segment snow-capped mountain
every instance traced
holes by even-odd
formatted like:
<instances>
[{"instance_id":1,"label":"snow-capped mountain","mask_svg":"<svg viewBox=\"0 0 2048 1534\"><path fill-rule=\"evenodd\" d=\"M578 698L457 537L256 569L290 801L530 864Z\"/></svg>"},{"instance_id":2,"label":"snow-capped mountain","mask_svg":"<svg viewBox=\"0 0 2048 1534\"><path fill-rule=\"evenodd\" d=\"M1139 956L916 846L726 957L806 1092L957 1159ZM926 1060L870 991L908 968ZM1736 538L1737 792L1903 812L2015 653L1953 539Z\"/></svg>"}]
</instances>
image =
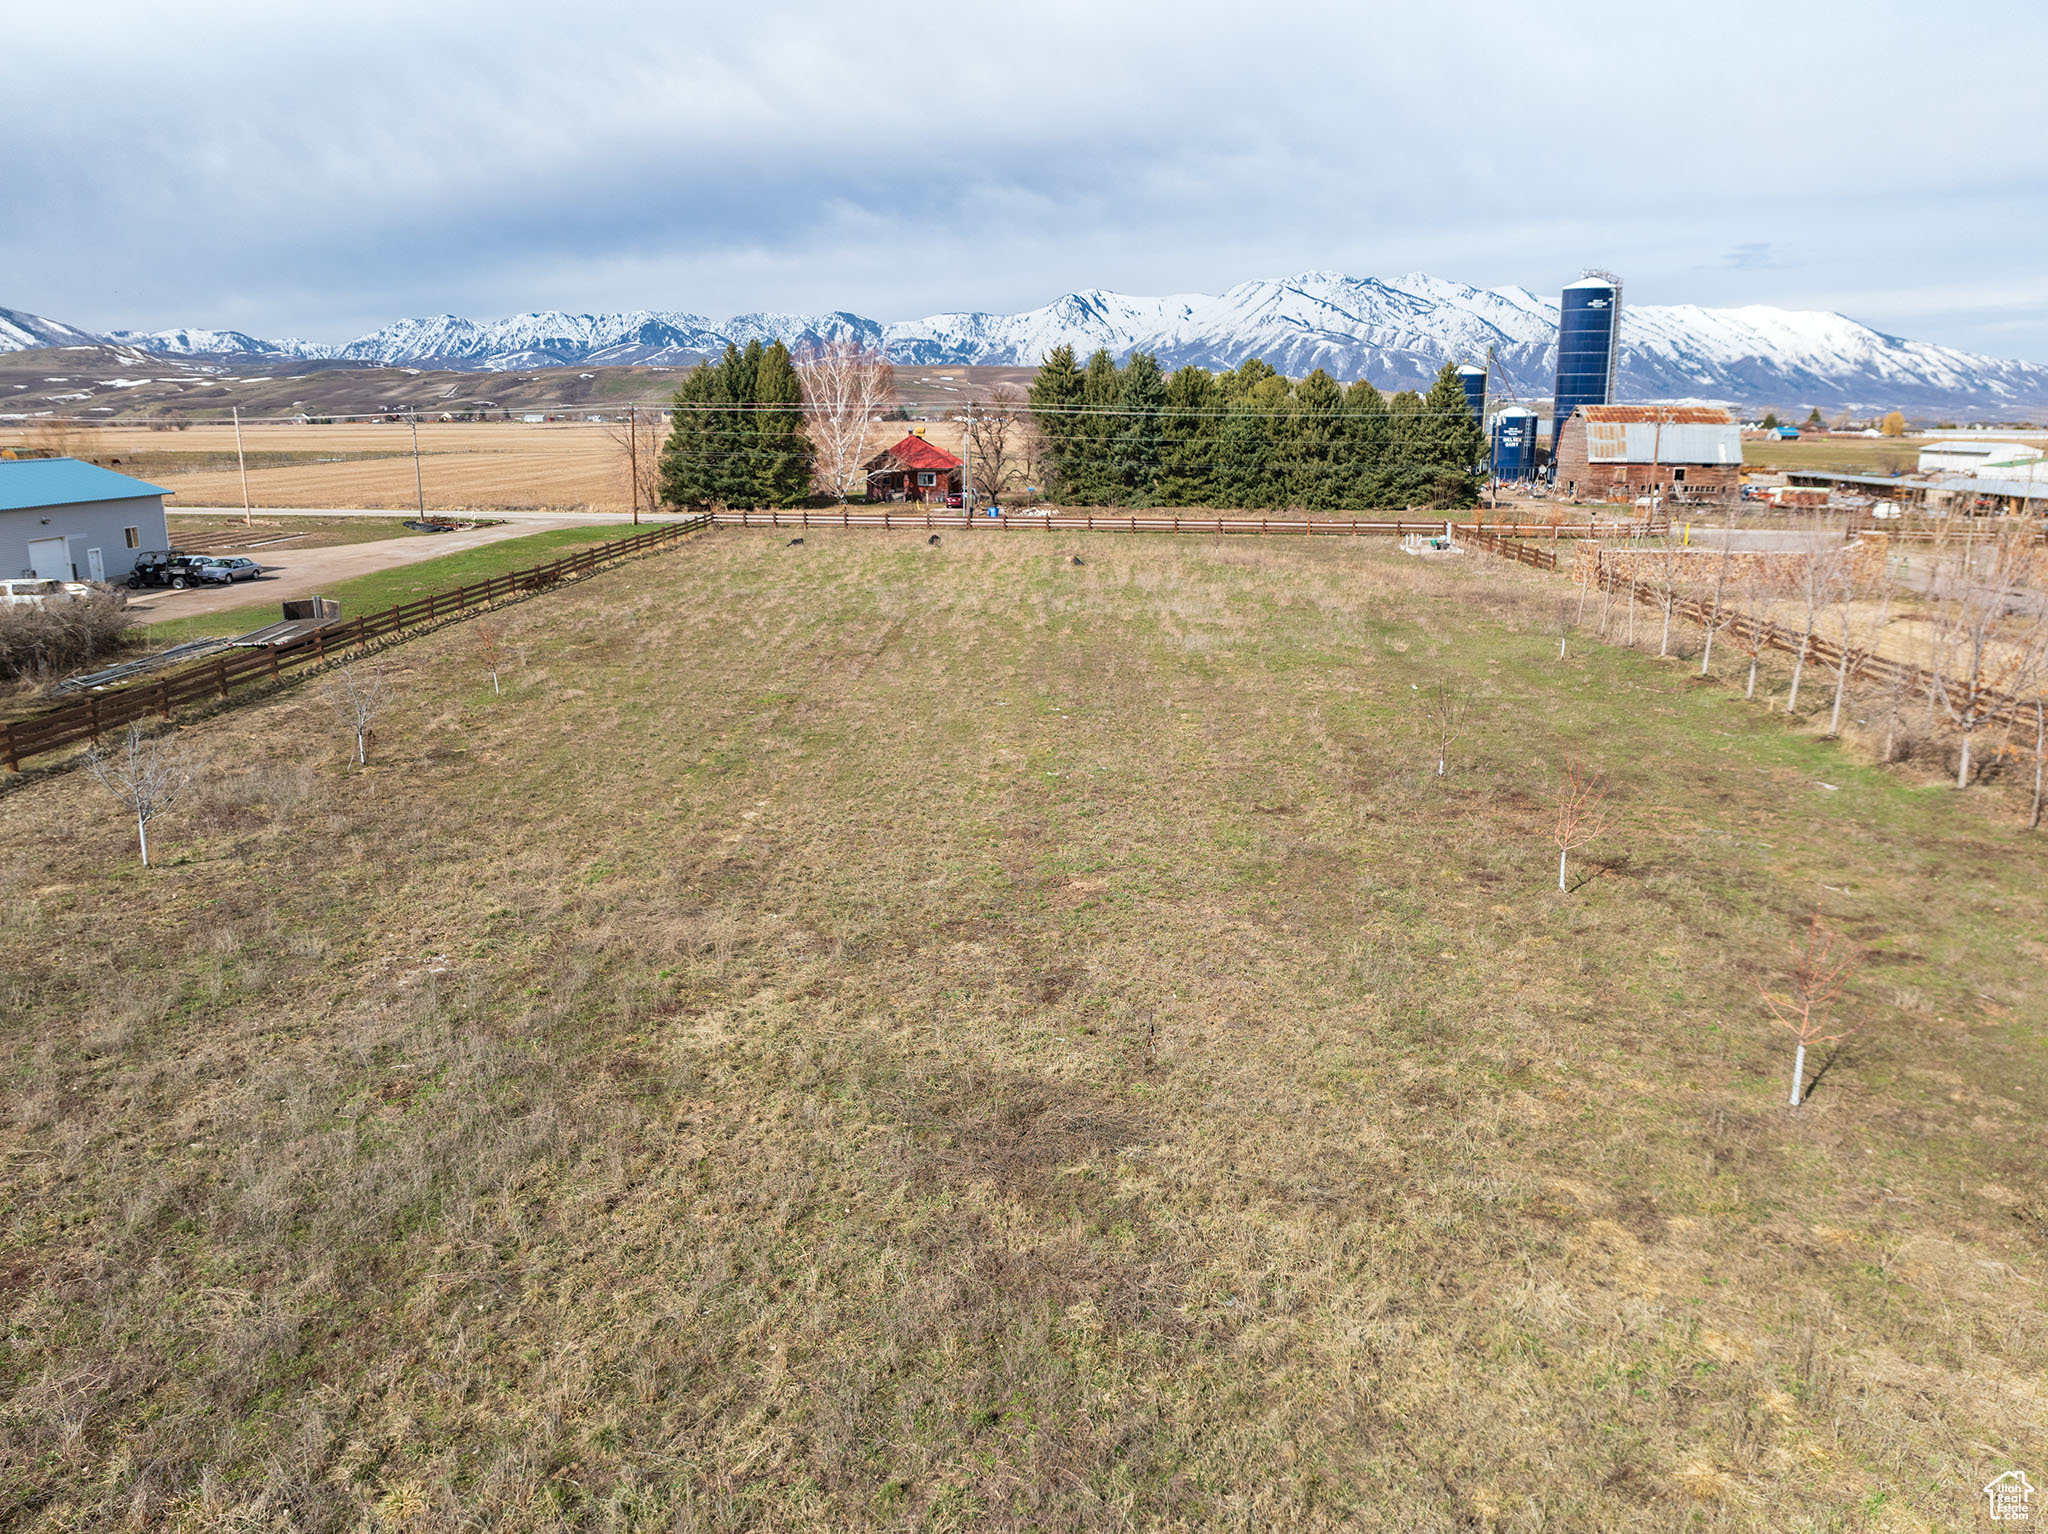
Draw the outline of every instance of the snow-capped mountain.
<instances>
[{"instance_id":1,"label":"snow-capped mountain","mask_svg":"<svg viewBox=\"0 0 2048 1534\"><path fill-rule=\"evenodd\" d=\"M0 308L0 351L98 344L101 338L38 315Z\"/></svg>"},{"instance_id":2,"label":"snow-capped mountain","mask_svg":"<svg viewBox=\"0 0 2048 1534\"><path fill-rule=\"evenodd\" d=\"M294 339L272 341L257 338L240 331L185 327L147 332L116 330L106 333L104 341L162 355L211 357L226 356L250 356L281 360L322 359L332 355L332 350Z\"/></svg>"},{"instance_id":3,"label":"snow-capped mountain","mask_svg":"<svg viewBox=\"0 0 2048 1534\"><path fill-rule=\"evenodd\" d=\"M1388 280L1314 271L1289 278L1244 282L1223 293L1141 297L1088 289L1020 314L952 313L884 325L851 313L740 315L721 321L693 313L641 310L610 314L540 312L480 323L451 315L401 320L341 345L261 340L235 330L184 329L114 333L108 340L166 355L318 361L493 371L635 363L677 365L715 354L729 342L855 340L908 365L1035 365L1062 343L1084 356L1102 347L1120 359L1144 349L1166 366L1232 367L1252 356L1297 377L1319 367L1344 380L1365 377L1385 388L1424 387L1446 361L1481 363L1492 352L1497 388L1528 402L1548 397L1554 368L1558 303L1520 287L1479 288L1418 273ZM1742 407L1801 406L1974 415L2048 410L2048 368L1887 335L1839 314L1754 306L1734 309L1624 305L1618 391L1624 400L1722 400ZM0 350L90 343L103 339L35 316L0 310Z\"/></svg>"}]
</instances>

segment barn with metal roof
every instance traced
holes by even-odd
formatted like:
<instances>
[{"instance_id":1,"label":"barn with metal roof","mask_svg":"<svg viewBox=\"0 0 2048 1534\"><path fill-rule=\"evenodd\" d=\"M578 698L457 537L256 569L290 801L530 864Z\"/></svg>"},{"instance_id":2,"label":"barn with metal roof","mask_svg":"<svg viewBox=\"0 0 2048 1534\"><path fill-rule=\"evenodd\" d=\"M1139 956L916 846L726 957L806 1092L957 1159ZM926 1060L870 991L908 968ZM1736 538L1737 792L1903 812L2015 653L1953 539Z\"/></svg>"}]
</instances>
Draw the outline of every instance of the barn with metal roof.
<instances>
[{"instance_id":1,"label":"barn with metal roof","mask_svg":"<svg viewBox=\"0 0 2048 1534\"><path fill-rule=\"evenodd\" d=\"M172 491L74 458L0 460L0 576L66 580L121 581L131 572L138 553L170 547L163 497Z\"/></svg>"},{"instance_id":2,"label":"barn with metal roof","mask_svg":"<svg viewBox=\"0 0 2048 1534\"><path fill-rule=\"evenodd\" d=\"M1555 484L1571 497L1585 499L1629 499L1648 494L1682 502L1730 503L1739 500L1743 452L1740 429L1725 410L1709 407L1640 405L1595 405L1576 408L1557 436Z\"/></svg>"}]
</instances>

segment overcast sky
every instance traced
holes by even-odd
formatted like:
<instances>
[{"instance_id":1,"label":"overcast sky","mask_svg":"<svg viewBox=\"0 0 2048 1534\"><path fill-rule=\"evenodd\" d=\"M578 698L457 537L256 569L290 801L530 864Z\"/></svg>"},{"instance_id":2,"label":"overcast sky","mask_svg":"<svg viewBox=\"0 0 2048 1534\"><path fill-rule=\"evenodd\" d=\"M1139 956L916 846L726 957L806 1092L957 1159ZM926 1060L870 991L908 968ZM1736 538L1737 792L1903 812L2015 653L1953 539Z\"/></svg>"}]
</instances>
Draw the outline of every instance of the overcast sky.
<instances>
[{"instance_id":1,"label":"overcast sky","mask_svg":"<svg viewBox=\"0 0 2048 1534\"><path fill-rule=\"evenodd\" d=\"M851 310L885 321L962 308L1013 312L1089 286L1135 293L1216 292L1240 280L1318 269L1554 288L1593 265L1623 273L1631 302L1835 308L1890 332L2048 363L2048 147L2040 70L2048 52L2048 7L1977 3L1941 12L1883 1L1758 8L1646 4L1097 3L895 7L761 3L741 6L36 6L11 13L0 102L7 165L0 233L0 303L94 329L204 325L338 342L404 315L498 316L530 309Z\"/></svg>"}]
</instances>

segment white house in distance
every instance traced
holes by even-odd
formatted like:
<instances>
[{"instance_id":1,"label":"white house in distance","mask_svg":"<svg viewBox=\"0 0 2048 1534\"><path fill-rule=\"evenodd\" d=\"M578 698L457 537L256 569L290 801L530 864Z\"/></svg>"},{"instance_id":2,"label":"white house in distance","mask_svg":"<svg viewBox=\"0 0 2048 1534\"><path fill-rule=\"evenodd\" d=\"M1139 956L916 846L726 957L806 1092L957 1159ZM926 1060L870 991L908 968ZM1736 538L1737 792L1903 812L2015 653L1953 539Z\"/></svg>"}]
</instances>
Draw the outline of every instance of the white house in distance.
<instances>
[{"instance_id":1,"label":"white house in distance","mask_svg":"<svg viewBox=\"0 0 2048 1534\"><path fill-rule=\"evenodd\" d=\"M111 470L68 458L0 460L0 577L120 582L130 573L140 552L170 548L163 498L170 491Z\"/></svg>"}]
</instances>

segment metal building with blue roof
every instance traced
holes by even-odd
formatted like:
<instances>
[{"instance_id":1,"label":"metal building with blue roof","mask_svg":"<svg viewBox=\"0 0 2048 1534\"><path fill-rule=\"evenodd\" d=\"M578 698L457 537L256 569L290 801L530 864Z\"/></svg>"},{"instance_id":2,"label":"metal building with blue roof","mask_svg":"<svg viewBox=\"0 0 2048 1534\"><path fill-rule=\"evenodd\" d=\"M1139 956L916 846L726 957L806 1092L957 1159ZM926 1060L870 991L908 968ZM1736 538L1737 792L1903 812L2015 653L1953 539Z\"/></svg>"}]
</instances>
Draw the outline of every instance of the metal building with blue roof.
<instances>
[{"instance_id":1,"label":"metal building with blue roof","mask_svg":"<svg viewBox=\"0 0 2048 1534\"><path fill-rule=\"evenodd\" d=\"M124 474L71 458L0 460L0 578L27 577L60 580L121 581L132 571L139 553L170 547L163 497L174 492Z\"/></svg>"}]
</instances>

